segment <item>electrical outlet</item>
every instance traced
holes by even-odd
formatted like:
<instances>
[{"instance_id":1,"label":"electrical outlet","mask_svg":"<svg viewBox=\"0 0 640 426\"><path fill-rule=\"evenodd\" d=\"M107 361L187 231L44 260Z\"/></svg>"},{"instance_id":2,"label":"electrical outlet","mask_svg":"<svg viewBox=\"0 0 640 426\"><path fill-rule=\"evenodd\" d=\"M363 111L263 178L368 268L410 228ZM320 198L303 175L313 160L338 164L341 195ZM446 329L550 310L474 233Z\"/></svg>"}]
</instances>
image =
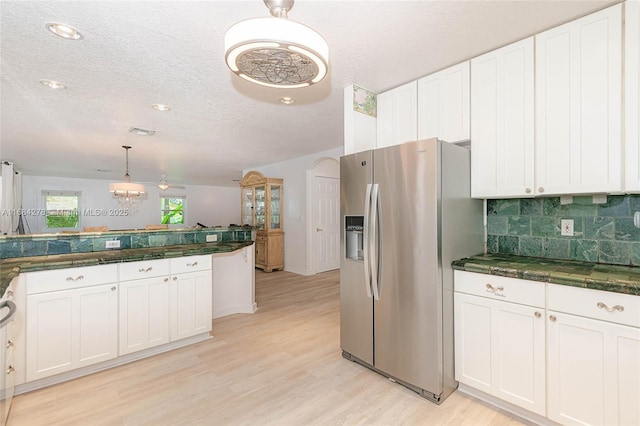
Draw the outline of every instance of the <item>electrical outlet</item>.
<instances>
[{"instance_id":1,"label":"electrical outlet","mask_svg":"<svg viewBox=\"0 0 640 426\"><path fill-rule=\"evenodd\" d=\"M218 238L217 234L209 234L211 235L206 235L206 242L216 242Z\"/></svg>"},{"instance_id":2,"label":"electrical outlet","mask_svg":"<svg viewBox=\"0 0 640 426\"><path fill-rule=\"evenodd\" d=\"M107 240L106 243L106 247L107 249L112 248L120 248L120 240Z\"/></svg>"},{"instance_id":3,"label":"electrical outlet","mask_svg":"<svg viewBox=\"0 0 640 426\"><path fill-rule=\"evenodd\" d=\"M564 236L573 236L574 234L574 220L570 219L562 219L561 222L561 235Z\"/></svg>"}]
</instances>

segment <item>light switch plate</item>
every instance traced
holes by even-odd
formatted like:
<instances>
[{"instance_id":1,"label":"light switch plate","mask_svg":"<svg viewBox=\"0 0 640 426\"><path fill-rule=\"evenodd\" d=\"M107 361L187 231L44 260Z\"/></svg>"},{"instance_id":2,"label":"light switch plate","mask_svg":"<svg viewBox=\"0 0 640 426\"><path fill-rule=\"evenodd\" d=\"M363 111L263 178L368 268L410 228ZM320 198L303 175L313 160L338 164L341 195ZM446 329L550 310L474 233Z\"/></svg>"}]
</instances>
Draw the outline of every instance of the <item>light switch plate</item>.
<instances>
[{"instance_id":1,"label":"light switch plate","mask_svg":"<svg viewBox=\"0 0 640 426\"><path fill-rule=\"evenodd\" d=\"M572 219L561 219L561 235L564 236L573 236L574 234L574 220Z\"/></svg>"},{"instance_id":2,"label":"light switch plate","mask_svg":"<svg viewBox=\"0 0 640 426\"><path fill-rule=\"evenodd\" d=\"M107 249L112 248L120 248L120 240L107 240L106 243L106 247Z\"/></svg>"},{"instance_id":3,"label":"light switch plate","mask_svg":"<svg viewBox=\"0 0 640 426\"><path fill-rule=\"evenodd\" d=\"M217 234L209 234L211 235L206 235L206 242L216 242L218 237Z\"/></svg>"}]
</instances>

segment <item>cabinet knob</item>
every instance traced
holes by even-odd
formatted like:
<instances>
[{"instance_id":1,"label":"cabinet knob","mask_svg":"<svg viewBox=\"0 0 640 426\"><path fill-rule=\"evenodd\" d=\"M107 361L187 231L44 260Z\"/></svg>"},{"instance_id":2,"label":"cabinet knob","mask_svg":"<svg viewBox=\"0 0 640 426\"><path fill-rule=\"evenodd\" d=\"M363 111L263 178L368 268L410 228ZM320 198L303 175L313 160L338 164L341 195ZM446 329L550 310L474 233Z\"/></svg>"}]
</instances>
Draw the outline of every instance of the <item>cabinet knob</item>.
<instances>
[{"instance_id":1,"label":"cabinet knob","mask_svg":"<svg viewBox=\"0 0 640 426\"><path fill-rule=\"evenodd\" d=\"M117 289L117 287L116 286L112 286L111 289L111 291L116 291Z\"/></svg>"},{"instance_id":2,"label":"cabinet knob","mask_svg":"<svg viewBox=\"0 0 640 426\"><path fill-rule=\"evenodd\" d=\"M173 281L177 281L178 278L175 276L171 279L173 279Z\"/></svg>"},{"instance_id":3,"label":"cabinet knob","mask_svg":"<svg viewBox=\"0 0 640 426\"><path fill-rule=\"evenodd\" d=\"M7 350L8 349L14 346L14 343L10 340L8 340L6 346Z\"/></svg>"},{"instance_id":4,"label":"cabinet knob","mask_svg":"<svg viewBox=\"0 0 640 426\"><path fill-rule=\"evenodd\" d=\"M557 318L556 317L555 315L550 315L549 319L551 320L549 321L555 322Z\"/></svg>"},{"instance_id":5,"label":"cabinet knob","mask_svg":"<svg viewBox=\"0 0 640 426\"><path fill-rule=\"evenodd\" d=\"M187 263L187 265L185 266L189 267L193 267L198 265L198 262L196 261L192 263Z\"/></svg>"},{"instance_id":6,"label":"cabinet knob","mask_svg":"<svg viewBox=\"0 0 640 426\"><path fill-rule=\"evenodd\" d=\"M529 194L530 192L531 194L531 188L525 188L525 193Z\"/></svg>"},{"instance_id":7,"label":"cabinet knob","mask_svg":"<svg viewBox=\"0 0 640 426\"><path fill-rule=\"evenodd\" d=\"M14 372L15 371L14 367L10 365L7 369L6 372L8 374L10 374Z\"/></svg>"},{"instance_id":8,"label":"cabinet knob","mask_svg":"<svg viewBox=\"0 0 640 426\"><path fill-rule=\"evenodd\" d=\"M541 313L537 311L534 313L534 315L536 318L540 318L541 317Z\"/></svg>"},{"instance_id":9,"label":"cabinet knob","mask_svg":"<svg viewBox=\"0 0 640 426\"><path fill-rule=\"evenodd\" d=\"M321 228L316 228L317 233L318 232L322 232L324 230Z\"/></svg>"},{"instance_id":10,"label":"cabinet knob","mask_svg":"<svg viewBox=\"0 0 640 426\"><path fill-rule=\"evenodd\" d=\"M538 190L539 193L544 193L544 187L539 187Z\"/></svg>"},{"instance_id":11,"label":"cabinet knob","mask_svg":"<svg viewBox=\"0 0 640 426\"><path fill-rule=\"evenodd\" d=\"M164 282L168 282L169 280L169 278L164 278Z\"/></svg>"}]
</instances>

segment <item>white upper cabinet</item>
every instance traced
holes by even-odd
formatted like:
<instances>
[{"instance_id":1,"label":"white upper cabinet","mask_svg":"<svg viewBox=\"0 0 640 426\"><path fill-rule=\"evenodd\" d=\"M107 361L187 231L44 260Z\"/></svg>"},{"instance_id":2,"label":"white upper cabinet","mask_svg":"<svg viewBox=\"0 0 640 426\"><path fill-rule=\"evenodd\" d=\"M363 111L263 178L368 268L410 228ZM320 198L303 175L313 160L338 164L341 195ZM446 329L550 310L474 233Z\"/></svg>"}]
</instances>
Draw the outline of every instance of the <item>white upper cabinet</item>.
<instances>
[{"instance_id":1,"label":"white upper cabinet","mask_svg":"<svg viewBox=\"0 0 640 426\"><path fill-rule=\"evenodd\" d=\"M470 93L469 60L422 78L418 80L418 139L426 139L434 137L449 142L461 141L470 139L470 115L469 99Z\"/></svg>"},{"instance_id":2,"label":"white upper cabinet","mask_svg":"<svg viewBox=\"0 0 640 426\"><path fill-rule=\"evenodd\" d=\"M534 195L534 49L533 36L471 60L471 120L472 168L471 193L474 198L529 197Z\"/></svg>"},{"instance_id":3,"label":"white upper cabinet","mask_svg":"<svg viewBox=\"0 0 640 426\"><path fill-rule=\"evenodd\" d=\"M414 81L377 95L377 148L401 144L405 142L417 140L417 83Z\"/></svg>"},{"instance_id":4,"label":"white upper cabinet","mask_svg":"<svg viewBox=\"0 0 640 426\"><path fill-rule=\"evenodd\" d=\"M625 124L625 157L626 161L625 168L625 190L631 192L640 192L640 65L640 1L626 1L625 6Z\"/></svg>"},{"instance_id":5,"label":"white upper cabinet","mask_svg":"<svg viewBox=\"0 0 640 426\"><path fill-rule=\"evenodd\" d=\"M621 4L603 10L539 34L535 36L536 62L536 156L535 161L536 195L618 192L622 190L621 153L621 86L622 66L621 57L622 35Z\"/></svg>"}]
</instances>

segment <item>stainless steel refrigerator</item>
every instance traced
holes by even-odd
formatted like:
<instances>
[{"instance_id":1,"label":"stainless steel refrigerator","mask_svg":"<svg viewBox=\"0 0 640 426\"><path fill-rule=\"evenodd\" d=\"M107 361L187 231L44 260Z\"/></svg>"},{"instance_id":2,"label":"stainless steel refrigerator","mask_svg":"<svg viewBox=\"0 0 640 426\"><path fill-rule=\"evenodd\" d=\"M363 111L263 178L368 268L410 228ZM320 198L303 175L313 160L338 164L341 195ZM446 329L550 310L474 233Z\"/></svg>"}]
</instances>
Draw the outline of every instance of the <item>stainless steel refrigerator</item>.
<instances>
[{"instance_id":1,"label":"stainless steel refrigerator","mask_svg":"<svg viewBox=\"0 0 640 426\"><path fill-rule=\"evenodd\" d=\"M483 244L482 201L470 199L470 152L466 148L433 139L429 139L340 157L342 231L341 236L340 302L341 347L345 358L358 362L415 391L428 399L440 404L457 386L454 377L453 338L453 272L450 263L456 259L481 253Z\"/></svg>"}]
</instances>

